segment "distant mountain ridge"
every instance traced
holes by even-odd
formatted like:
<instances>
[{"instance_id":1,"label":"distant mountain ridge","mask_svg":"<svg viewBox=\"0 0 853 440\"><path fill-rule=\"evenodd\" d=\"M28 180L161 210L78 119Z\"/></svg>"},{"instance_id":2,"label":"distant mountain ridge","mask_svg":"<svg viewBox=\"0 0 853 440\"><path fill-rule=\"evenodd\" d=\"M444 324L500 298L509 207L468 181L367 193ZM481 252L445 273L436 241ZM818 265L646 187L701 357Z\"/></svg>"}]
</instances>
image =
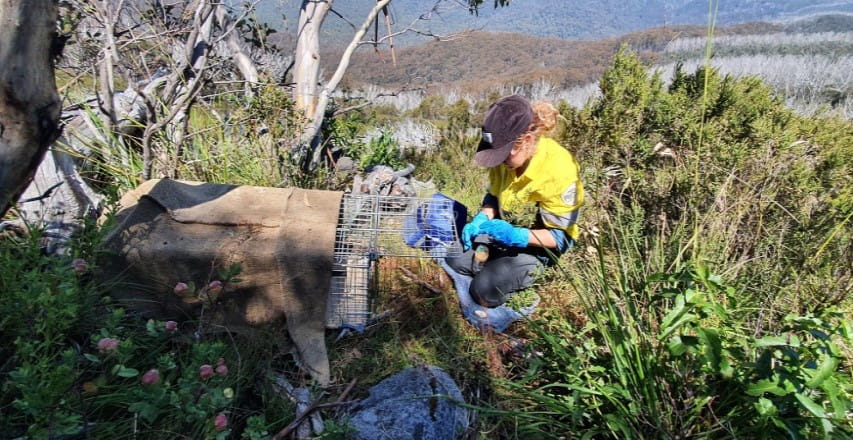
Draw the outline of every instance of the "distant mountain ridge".
<instances>
[{"instance_id":1,"label":"distant mountain ridge","mask_svg":"<svg viewBox=\"0 0 853 440\"><path fill-rule=\"evenodd\" d=\"M363 48L353 60L345 77L346 86L357 88L370 84L390 89L419 88L428 90L452 88L472 92L481 91L495 84L528 85L543 81L563 89L567 89L595 81L608 66L614 53L624 44L647 62L671 63L685 58L703 57L704 46L698 54L668 51L672 42L693 38L704 42L707 32L706 26L684 25L648 29L611 38L588 41L538 37L501 32L475 32L462 39L445 42L428 42L421 45L402 48L396 51L396 66L392 62L387 47L376 53L370 48ZM828 15L781 24L777 23L755 22L720 27L715 30L714 54L722 56L741 55L824 55L848 59L853 52L853 15ZM734 36L770 36L752 46L725 47L718 44ZM340 56L340 49L323 52L322 58L333 64Z\"/></svg>"},{"instance_id":2,"label":"distant mountain ridge","mask_svg":"<svg viewBox=\"0 0 853 440\"><path fill-rule=\"evenodd\" d=\"M582 0L515 0L509 6L495 9L492 1L486 0L477 15L469 14L464 7L440 10L429 22L421 23L421 28L444 34L469 29L478 29L491 32L509 32L549 38L594 40L613 37L649 28L685 24L707 24L709 11L709 0L600 0L593 2ZM717 7L717 24L725 25L755 21L784 21L825 13L842 13L853 14L853 1L823 0L730 0L712 2ZM271 23L272 27L284 32L294 32L300 2L296 0L261 0L257 7L258 19ZM391 14L398 26L409 23L428 10L432 2L421 0L396 0L391 3ZM339 0L333 4L336 12L358 24L375 2L363 0ZM351 25L336 16L330 16L324 24L327 44L342 44L351 37ZM398 40L398 44L424 42L410 38L406 40Z\"/></svg>"}]
</instances>

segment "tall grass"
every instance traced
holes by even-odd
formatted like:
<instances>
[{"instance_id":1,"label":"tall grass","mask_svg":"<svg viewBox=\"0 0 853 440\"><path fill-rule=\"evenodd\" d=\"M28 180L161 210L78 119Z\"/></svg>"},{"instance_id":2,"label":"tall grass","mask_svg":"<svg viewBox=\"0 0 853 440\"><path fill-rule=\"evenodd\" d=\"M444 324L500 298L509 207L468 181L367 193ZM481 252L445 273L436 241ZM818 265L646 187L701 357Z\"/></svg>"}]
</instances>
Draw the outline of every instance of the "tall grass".
<instances>
[{"instance_id":1,"label":"tall grass","mask_svg":"<svg viewBox=\"0 0 853 440\"><path fill-rule=\"evenodd\" d=\"M851 343L850 322L836 309L829 308L818 316L785 318L778 330L787 331L787 338L754 333L750 321L758 311L739 292L700 262L686 261L673 267L672 260L693 233L688 225L651 236L641 234L642 210L621 208L596 220L602 228L593 253L576 255L559 271L579 299L587 323L579 328L568 325L564 315L542 316L532 324L534 350L540 353L518 380L504 384L516 394L508 406L526 409L506 413L519 424L519 437L557 438L572 432L580 437L625 438L761 438L788 436L792 438L849 437L849 365L835 370L845 359L841 346Z\"/></svg>"}]
</instances>

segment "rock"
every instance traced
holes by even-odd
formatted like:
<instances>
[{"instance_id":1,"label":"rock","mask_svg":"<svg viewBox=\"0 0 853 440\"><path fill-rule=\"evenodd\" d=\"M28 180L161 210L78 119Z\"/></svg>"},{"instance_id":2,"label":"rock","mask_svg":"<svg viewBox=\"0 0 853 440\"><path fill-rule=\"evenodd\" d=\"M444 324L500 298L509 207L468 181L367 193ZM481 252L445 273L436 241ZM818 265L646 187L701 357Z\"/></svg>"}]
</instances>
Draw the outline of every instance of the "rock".
<instances>
[{"instance_id":1,"label":"rock","mask_svg":"<svg viewBox=\"0 0 853 440\"><path fill-rule=\"evenodd\" d=\"M468 411L455 403L465 401L455 382L446 372L436 366L419 366L406 369L384 380L370 389L368 397L351 407L348 423L356 430L349 438L363 440L400 439L427 440L454 440L460 437L467 429L469 425Z\"/></svg>"},{"instance_id":2,"label":"rock","mask_svg":"<svg viewBox=\"0 0 853 440\"><path fill-rule=\"evenodd\" d=\"M337 161L335 165L336 169L339 173L348 173L356 171L356 165L352 158L345 156L341 156Z\"/></svg>"}]
</instances>

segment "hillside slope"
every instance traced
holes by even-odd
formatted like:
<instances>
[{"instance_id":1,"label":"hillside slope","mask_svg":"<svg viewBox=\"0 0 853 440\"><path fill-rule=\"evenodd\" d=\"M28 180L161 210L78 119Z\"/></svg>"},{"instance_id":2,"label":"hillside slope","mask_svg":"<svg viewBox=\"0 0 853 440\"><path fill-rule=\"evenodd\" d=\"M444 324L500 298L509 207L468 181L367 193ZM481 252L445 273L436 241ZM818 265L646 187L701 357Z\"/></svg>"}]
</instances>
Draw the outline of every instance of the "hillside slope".
<instances>
[{"instance_id":1,"label":"hillside slope","mask_svg":"<svg viewBox=\"0 0 853 440\"><path fill-rule=\"evenodd\" d=\"M644 29L682 24L705 24L708 20L709 4L707 0L601 0L594 2L579 0L518 0L503 8L494 9L491 1L485 1L478 15L469 14L464 6L451 7L446 5L419 27L443 34L469 29L475 29L492 32L510 32L543 37L569 39L594 39L609 38ZM724 25L756 21L788 21L804 17L835 12L853 14L853 2L832 0L732 0L718 3L717 24ZM270 23L275 28L288 33L295 32L299 2L295 0L262 0L257 6L259 19ZM430 9L434 2L421 0L395 0L391 5L392 17L397 25L407 24ZM330 16L324 24L325 43L338 45L346 42L351 34L351 25L336 16ZM335 11L357 24L375 2L348 0L334 3ZM421 40L413 39L399 39L398 44L418 44Z\"/></svg>"},{"instance_id":2,"label":"hillside slope","mask_svg":"<svg viewBox=\"0 0 853 440\"><path fill-rule=\"evenodd\" d=\"M615 38L592 41L572 41L550 38L540 38L517 34L490 32L475 32L464 38L447 42L435 42L399 49L395 52L397 64L393 65L388 48L376 52L371 48L363 47L354 59L346 77L348 85L355 87L365 84L372 84L388 88L455 88L468 91L479 91L496 84L529 84L544 80L556 86L567 88L587 83L598 78L621 45L626 44L648 62L666 62L684 58L671 50L673 40L702 40L698 52L703 52L707 29L703 26L676 26L635 32ZM749 23L716 28L715 41L726 41L728 37L751 35L766 35L773 40L771 45L737 48L738 54L759 54L769 55L794 51L800 54L823 53L831 56L848 55L853 49L847 36L838 43L828 44L825 39L818 38L807 47L795 41L798 35L836 32L840 29L853 29L853 16L829 16L789 24ZM328 51L323 57L328 69L340 57L340 52ZM715 46L715 55L731 54L732 49L722 46ZM781 44L786 38L791 38L790 45ZM698 56L693 53L688 58Z\"/></svg>"}]
</instances>

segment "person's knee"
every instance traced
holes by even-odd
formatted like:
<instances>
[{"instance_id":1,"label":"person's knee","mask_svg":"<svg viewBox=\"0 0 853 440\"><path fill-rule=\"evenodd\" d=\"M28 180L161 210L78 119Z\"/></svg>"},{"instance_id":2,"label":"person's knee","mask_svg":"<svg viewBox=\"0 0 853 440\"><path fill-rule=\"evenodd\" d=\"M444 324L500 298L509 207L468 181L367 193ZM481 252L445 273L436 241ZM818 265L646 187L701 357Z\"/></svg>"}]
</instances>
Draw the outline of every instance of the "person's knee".
<instances>
[{"instance_id":1,"label":"person's knee","mask_svg":"<svg viewBox=\"0 0 853 440\"><path fill-rule=\"evenodd\" d=\"M507 294L503 293L500 288L482 277L475 277L470 287L469 293L476 302L481 305L487 307L497 307L505 303L507 298Z\"/></svg>"},{"instance_id":2,"label":"person's knee","mask_svg":"<svg viewBox=\"0 0 853 440\"><path fill-rule=\"evenodd\" d=\"M466 275L472 275L470 264L471 257L465 254L455 257L446 257L445 261L452 269L458 273ZM465 263L467 259L468 264Z\"/></svg>"}]
</instances>

